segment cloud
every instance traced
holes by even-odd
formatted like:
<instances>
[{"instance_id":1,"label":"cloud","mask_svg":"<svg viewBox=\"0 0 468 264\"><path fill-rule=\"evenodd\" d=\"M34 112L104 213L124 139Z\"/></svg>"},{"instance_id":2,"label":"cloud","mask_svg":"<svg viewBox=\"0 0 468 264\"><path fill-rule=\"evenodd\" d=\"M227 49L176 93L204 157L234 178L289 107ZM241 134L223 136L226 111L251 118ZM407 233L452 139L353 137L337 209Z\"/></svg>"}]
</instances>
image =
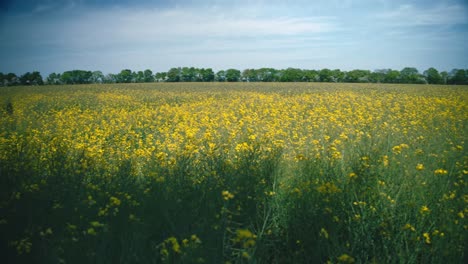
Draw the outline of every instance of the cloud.
<instances>
[{"instance_id":1,"label":"cloud","mask_svg":"<svg viewBox=\"0 0 468 264\"><path fill-rule=\"evenodd\" d=\"M377 18L382 20L390 25L405 26L420 26L441 25L445 25L468 24L468 11L466 7L462 5L440 5L426 8L423 6L416 6L408 4L404 4L399 6L396 10L386 11L375 16Z\"/></svg>"}]
</instances>

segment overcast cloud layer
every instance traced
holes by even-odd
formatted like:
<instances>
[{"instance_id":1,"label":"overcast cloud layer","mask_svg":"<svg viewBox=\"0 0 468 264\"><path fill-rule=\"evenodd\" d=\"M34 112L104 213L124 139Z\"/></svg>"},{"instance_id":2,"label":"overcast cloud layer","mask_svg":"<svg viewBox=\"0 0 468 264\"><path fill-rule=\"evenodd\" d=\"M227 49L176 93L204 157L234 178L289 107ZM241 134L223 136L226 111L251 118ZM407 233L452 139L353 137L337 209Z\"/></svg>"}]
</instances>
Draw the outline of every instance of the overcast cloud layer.
<instances>
[{"instance_id":1,"label":"overcast cloud layer","mask_svg":"<svg viewBox=\"0 0 468 264\"><path fill-rule=\"evenodd\" d=\"M232 68L242 69L259 67L319 69L326 68L347 70L416 67L421 71L433 66L440 70L450 70L454 68L468 68L468 4L465 0L427 1L356 0L338 1L265 1L245 0L232 2L211 0L197 1L186 1L74 0L62 1L17 0L0 2L0 71L21 73L37 70L46 75L50 73L76 69L101 70L105 73L116 73L123 69L165 71L172 67L186 66L211 67L216 70Z\"/></svg>"}]
</instances>

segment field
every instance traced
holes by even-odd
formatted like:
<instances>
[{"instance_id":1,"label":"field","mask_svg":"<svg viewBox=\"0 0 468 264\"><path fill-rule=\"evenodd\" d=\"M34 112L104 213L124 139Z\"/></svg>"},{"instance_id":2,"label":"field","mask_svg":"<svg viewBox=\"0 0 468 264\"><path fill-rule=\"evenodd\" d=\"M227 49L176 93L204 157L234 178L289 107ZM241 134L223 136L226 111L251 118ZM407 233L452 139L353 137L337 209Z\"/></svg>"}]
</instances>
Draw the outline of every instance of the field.
<instances>
[{"instance_id":1,"label":"field","mask_svg":"<svg viewBox=\"0 0 468 264\"><path fill-rule=\"evenodd\" d=\"M0 244L3 263L441 263L462 263L467 260L468 222L468 156L466 150L468 115L468 86L295 83L284 84L276 83L152 83L145 84L8 87L0 89Z\"/></svg>"}]
</instances>

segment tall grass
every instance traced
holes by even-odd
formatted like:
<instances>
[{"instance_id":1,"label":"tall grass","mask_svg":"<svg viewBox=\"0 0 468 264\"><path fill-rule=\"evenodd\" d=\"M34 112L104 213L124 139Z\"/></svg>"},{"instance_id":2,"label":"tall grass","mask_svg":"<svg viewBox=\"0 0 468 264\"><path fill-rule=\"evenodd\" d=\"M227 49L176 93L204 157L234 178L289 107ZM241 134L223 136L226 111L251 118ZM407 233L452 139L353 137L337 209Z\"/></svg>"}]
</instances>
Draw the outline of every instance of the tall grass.
<instances>
[{"instance_id":1,"label":"tall grass","mask_svg":"<svg viewBox=\"0 0 468 264\"><path fill-rule=\"evenodd\" d=\"M463 263L466 259L468 196L466 179L468 172L466 149L468 88L463 86L319 84L191 84L153 84L82 86L24 87L5 88L0 95L1 110L0 151L0 243L4 263L376 263Z\"/></svg>"}]
</instances>

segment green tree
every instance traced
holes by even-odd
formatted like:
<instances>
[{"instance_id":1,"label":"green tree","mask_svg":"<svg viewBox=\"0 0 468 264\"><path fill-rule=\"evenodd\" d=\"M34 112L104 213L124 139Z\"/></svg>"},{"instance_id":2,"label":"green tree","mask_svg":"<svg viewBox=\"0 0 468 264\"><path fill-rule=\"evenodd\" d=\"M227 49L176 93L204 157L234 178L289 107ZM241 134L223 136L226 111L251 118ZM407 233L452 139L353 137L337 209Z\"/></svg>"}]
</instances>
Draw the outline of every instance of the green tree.
<instances>
[{"instance_id":1,"label":"green tree","mask_svg":"<svg viewBox=\"0 0 468 264\"><path fill-rule=\"evenodd\" d=\"M320 82L332 82L333 80L332 71L329 69L326 68L319 71L319 78Z\"/></svg>"},{"instance_id":2,"label":"green tree","mask_svg":"<svg viewBox=\"0 0 468 264\"><path fill-rule=\"evenodd\" d=\"M62 74L61 73L60 79L61 77L61 82L67 84L83 84L90 83L91 81L92 72L91 71L77 70L73 70L71 71L67 71Z\"/></svg>"},{"instance_id":3,"label":"green tree","mask_svg":"<svg viewBox=\"0 0 468 264\"><path fill-rule=\"evenodd\" d=\"M215 78L215 80L219 82L223 82L226 81L226 72L223 70L221 70L217 72Z\"/></svg>"},{"instance_id":4,"label":"green tree","mask_svg":"<svg viewBox=\"0 0 468 264\"><path fill-rule=\"evenodd\" d=\"M369 75L369 81L373 83L381 83L385 82L385 78L386 72L389 70L383 69L379 69L374 71Z\"/></svg>"},{"instance_id":5,"label":"green tree","mask_svg":"<svg viewBox=\"0 0 468 264\"><path fill-rule=\"evenodd\" d=\"M166 81L168 77L167 78L167 73L165 72L159 72L155 73L155 81L159 82L163 82Z\"/></svg>"},{"instance_id":6,"label":"green tree","mask_svg":"<svg viewBox=\"0 0 468 264\"><path fill-rule=\"evenodd\" d=\"M172 68L168 71L167 76L167 81L170 82L179 82L181 79L181 69L179 68Z\"/></svg>"},{"instance_id":7,"label":"green tree","mask_svg":"<svg viewBox=\"0 0 468 264\"><path fill-rule=\"evenodd\" d=\"M430 84L443 84L443 80L441 75L439 73L435 68L432 67L428 69L423 73L425 77L427 82Z\"/></svg>"},{"instance_id":8,"label":"green tree","mask_svg":"<svg viewBox=\"0 0 468 264\"><path fill-rule=\"evenodd\" d=\"M104 81L104 76L102 72L100 71L95 71L91 73L90 82L93 83L103 83Z\"/></svg>"},{"instance_id":9,"label":"green tree","mask_svg":"<svg viewBox=\"0 0 468 264\"><path fill-rule=\"evenodd\" d=\"M396 70L394 70L388 69L385 74L384 82L387 83L396 83L400 82L400 72Z\"/></svg>"},{"instance_id":10,"label":"green tree","mask_svg":"<svg viewBox=\"0 0 468 264\"><path fill-rule=\"evenodd\" d=\"M131 83L133 78L133 75L131 70L129 69L123 69L117 76L117 82L120 83Z\"/></svg>"},{"instance_id":11,"label":"green tree","mask_svg":"<svg viewBox=\"0 0 468 264\"><path fill-rule=\"evenodd\" d=\"M343 79L347 82L356 83L362 83L369 82L370 78L371 72L367 70L361 70L355 69L357 70L353 70L346 73L346 77Z\"/></svg>"},{"instance_id":12,"label":"green tree","mask_svg":"<svg viewBox=\"0 0 468 264\"><path fill-rule=\"evenodd\" d=\"M448 79L449 75L447 71L442 71L440 74L442 82L442 84L446 84L448 83Z\"/></svg>"},{"instance_id":13,"label":"green tree","mask_svg":"<svg viewBox=\"0 0 468 264\"><path fill-rule=\"evenodd\" d=\"M19 80L21 85L43 85L43 81L42 77L39 72L35 71L31 73L29 71L21 76L20 76Z\"/></svg>"},{"instance_id":14,"label":"green tree","mask_svg":"<svg viewBox=\"0 0 468 264\"><path fill-rule=\"evenodd\" d=\"M303 81L310 82L315 82L319 80L320 79L319 74L319 72L315 70L303 70Z\"/></svg>"},{"instance_id":15,"label":"green tree","mask_svg":"<svg viewBox=\"0 0 468 264\"><path fill-rule=\"evenodd\" d=\"M287 69L282 71L282 74L280 80L282 82L298 82L303 80L303 73L301 69L293 68L287 68Z\"/></svg>"},{"instance_id":16,"label":"green tree","mask_svg":"<svg viewBox=\"0 0 468 264\"><path fill-rule=\"evenodd\" d=\"M253 69L246 69L242 72L241 77L243 81L252 82L256 82L258 81L258 77L257 70Z\"/></svg>"},{"instance_id":17,"label":"green tree","mask_svg":"<svg viewBox=\"0 0 468 264\"><path fill-rule=\"evenodd\" d=\"M49 73L49 77L48 75L46 79L47 84L52 84L56 85L58 84L62 84L62 83L60 79L60 73L56 73L54 72L50 74Z\"/></svg>"},{"instance_id":18,"label":"green tree","mask_svg":"<svg viewBox=\"0 0 468 264\"><path fill-rule=\"evenodd\" d=\"M154 81L154 77L152 71L150 69L146 69L144 72L144 74L143 81L146 82L152 82Z\"/></svg>"},{"instance_id":19,"label":"green tree","mask_svg":"<svg viewBox=\"0 0 468 264\"><path fill-rule=\"evenodd\" d=\"M215 77L215 75L212 69L210 68L206 68L208 69L201 69L200 71L202 79L205 82L210 82L214 81Z\"/></svg>"},{"instance_id":20,"label":"green tree","mask_svg":"<svg viewBox=\"0 0 468 264\"><path fill-rule=\"evenodd\" d=\"M468 75L465 69L454 69L450 72L449 79L449 83L452 84L457 84L459 85L464 84L468 84Z\"/></svg>"},{"instance_id":21,"label":"green tree","mask_svg":"<svg viewBox=\"0 0 468 264\"><path fill-rule=\"evenodd\" d=\"M424 83L425 81L425 79L421 76L416 68L412 67L406 67L400 71L400 81L403 83L411 83L409 84Z\"/></svg>"},{"instance_id":22,"label":"green tree","mask_svg":"<svg viewBox=\"0 0 468 264\"><path fill-rule=\"evenodd\" d=\"M231 82L237 82L239 81L241 76L241 72L239 70L235 69L230 69L226 70L226 81Z\"/></svg>"},{"instance_id":23,"label":"green tree","mask_svg":"<svg viewBox=\"0 0 468 264\"><path fill-rule=\"evenodd\" d=\"M111 74L108 74L104 77L103 82L106 83L117 83L118 76L115 74L109 73Z\"/></svg>"},{"instance_id":24,"label":"green tree","mask_svg":"<svg viewBox=\"0 0 468 264\"><path fill-rule=\"evenodd\" d=\"M191 82L196 80L196 72L197 72L195 68L193 67L183 67L181 70L181 81L186 82Z\"/></svg>"}]
</instances>

